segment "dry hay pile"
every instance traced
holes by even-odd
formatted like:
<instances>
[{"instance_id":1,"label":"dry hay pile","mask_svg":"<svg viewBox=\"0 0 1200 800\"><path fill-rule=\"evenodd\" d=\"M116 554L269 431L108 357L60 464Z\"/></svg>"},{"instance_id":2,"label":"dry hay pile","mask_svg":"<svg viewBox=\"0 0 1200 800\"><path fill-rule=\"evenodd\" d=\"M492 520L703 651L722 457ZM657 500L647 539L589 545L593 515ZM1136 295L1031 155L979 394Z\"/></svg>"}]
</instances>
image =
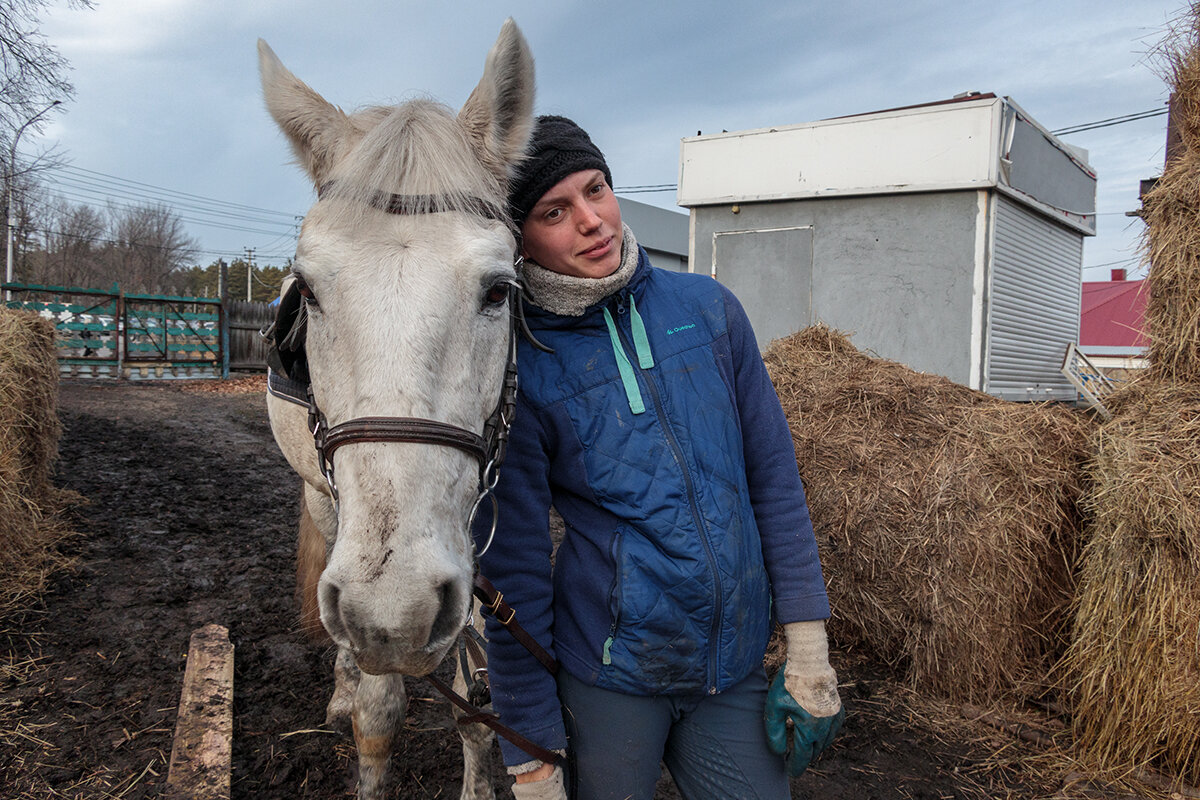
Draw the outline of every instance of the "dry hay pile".
<instances>
[{"instance_id":1,"label":"dry hay pile","mask_svg":"<svg viewBox=\"0 0 1200 800\"><path fill-rule=\"evenodd\" d=\"M865 647L885 661L906 667L913 687L956 700L984 702L1018 691L1027 680L1042 684L1059 643L1071 589L1070 569L1077 543L1077 501L1089 423L1081 414L1059 407L1009 403L937 377L860 353L843 335L819 325L773 343L764 356L789 422L821 553L832 607L830 638L841 648Z\"/></svg>"},{"instance_id":2,"label":"dry hay pile","mask_svg":"<svg viewBox=\"0 0 1200 800\"><path fill-rule=\"evenodd\" d=\"M1111 401L1115 417L1096 433L1096 455L1089 468L1094 489L1084 500L1091 519L1081 561L1080 587L1071 646L1063 663L1070 682L1077 750L1084 760L1125 773L1152 764L1189 783L1200 783L1200 384L1176 385L1146 380L1135 383Z\"/></svg>"},{"instance_id":3,"label":"dry hay pile","mask_svg":"<svg viewBox=\"0 0 1200 800\"><path fill-rule=\"evenodd\" d=\"M1200 784L1200 3L1196 3L1162 49L1173 94L1172 123L1177 127L1184 150L1144 198L1145 254L1149 260L1146 330L1151 341L1147 374L1111 400L1115 417L1098 431L1090 473L1095 487L1085 504L1091 518L1083 550L1072 641L1062 669L1070 694L1078 757L1112 773L1132 773L1148 765L1163 768L1177 780Z\"/></svg>"},{"instance_id":4,"label":"dry hay pile","mask_svg":"<svg viewBox=\"0 0 1200 800\"><path fill-rule=\"evenodd\" d=\"M1169 163L1152 190L1144 196L1142 215L1146 225L1143 243L1144 254L1151 265L1146 282L1149 295L1146 313L1146 332L1150 342L1148 375L1157 380L1200 381L1200 292L1195 281L1200 274L1200 156L1200 3L1194 3L1188 16L1180 20L1178 28L1160 48L1172 94L1171 122L1179 134L1183 152Z\"/></svg>"},{"instance_id":5,"label":"dry hay pile","mask_svg":"<svg viewBox=\"0 0 1200 800\"><path fill-rule=\"evenodd\" d=\"M1145 322L1146 334L1150 343L1148 376L1161 381L1200 381L1200 293L1195 282L1200 271L1200 152L1189 149L1184 156L1173 161L1153 188L1143 199L1143 216L1147 224L1143 245L1152 264L1145 285L1149 292ZM1194 68L1200 74L1200 62Z\"/></svg>"},{"instance_id":6,"label":"dry hay pile","mask_svg":"<svg viewBox=\"0 0 1200 800\"><path fill-rule=\"evenodd\" d=\"M60 425L57 414L57 369L54 324L31 314L0 308L0 573L6 577L0 585L0 613L7 611L41 588L47 573L61 561L52 546L67 533L58 516L69 496L53 488L48 480L57 452Z\"/></svg>"}]
</instances>

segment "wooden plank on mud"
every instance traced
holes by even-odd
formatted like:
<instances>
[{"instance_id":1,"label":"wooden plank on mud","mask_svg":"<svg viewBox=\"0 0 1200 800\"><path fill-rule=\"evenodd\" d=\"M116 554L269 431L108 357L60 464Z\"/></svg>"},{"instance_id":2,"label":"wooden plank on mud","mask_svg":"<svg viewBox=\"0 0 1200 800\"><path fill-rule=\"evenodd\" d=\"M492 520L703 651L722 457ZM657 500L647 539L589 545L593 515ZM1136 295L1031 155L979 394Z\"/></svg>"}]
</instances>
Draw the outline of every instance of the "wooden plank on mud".
<instances>
[{"instance_id":1,"label":"wooden plank on mud","mask_svg":"<svg viewBox=\"0 0 1200 800\"><path fill-rule=\"evenodd\" d=\"M233 678L233 647L224 626L211 624L192 632L179 707L165 795L167 800L228 800L230 796Z\"/></svg>"}]
</instances>

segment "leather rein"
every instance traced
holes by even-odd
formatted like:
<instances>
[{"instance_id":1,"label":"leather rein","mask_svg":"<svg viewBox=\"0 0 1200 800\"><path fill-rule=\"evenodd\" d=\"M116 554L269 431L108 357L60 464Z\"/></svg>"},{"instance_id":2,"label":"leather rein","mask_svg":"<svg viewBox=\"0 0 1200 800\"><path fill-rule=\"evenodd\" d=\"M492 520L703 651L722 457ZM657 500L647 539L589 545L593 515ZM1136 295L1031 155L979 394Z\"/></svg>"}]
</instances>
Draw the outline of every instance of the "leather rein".
<instances>
[{"instance_id":1,"label":"leather rein","mask_svg":"<svg viewBox=\"0 0 1200 800\"><path fill-rule=\"evenodd\" d=\"M548 352L552 351L533 336L524 315L524 294L521 279L522 256L513 257L517 278L508 284L509 328L505 370L499 399L480 434L455 425L427 418L374 416L358 417L330 427L316 401L310 381L307 391L309 429L313 436L320 469L330 489L336 510L338 497L332 456L341 446L367 442L395 442L428 444L455 448L473 457L479 464L479 492L468 517L467 532L470 536L476 516L486 498L492 502L492 523L486 543L476 558L486 553L496 533L499 511L494 492L505 456L517 397L517 342L521 334L534 346ZM468 621L460 638L460 659L465 680L472 680L468 700L431 674L424 677L465 715L458 720L459 724L482 723L533 757L547 763L563 763L562 755L542 748L501 723L498 716L477 707L488 703L490 695L481 674L486 675L486 659L478 645L467 638L468 633L478 635ZM412 215L459 210L508 224L507 217L492 202L472 197L462 199L433 195L403 195L378 192L368 201L371 206L389 214ZM559 670L556 660L515 621L515 612L503 599L503 595L477 572L473 592L486 613L492 614L553 675ZM482 666L472 672L468 667L467 649ZM332 186L329 182L318 189L318 198Z\"/></svg>"}]
</instances>

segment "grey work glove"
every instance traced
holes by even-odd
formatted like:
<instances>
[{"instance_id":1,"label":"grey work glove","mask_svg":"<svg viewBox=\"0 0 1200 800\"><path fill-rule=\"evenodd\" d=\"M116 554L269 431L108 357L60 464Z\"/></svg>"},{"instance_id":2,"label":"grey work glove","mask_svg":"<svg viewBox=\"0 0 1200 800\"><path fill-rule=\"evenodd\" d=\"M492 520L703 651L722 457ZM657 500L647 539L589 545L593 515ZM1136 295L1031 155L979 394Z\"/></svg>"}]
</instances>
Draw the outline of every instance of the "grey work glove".
<instances>
[{"instance_id":1,"label":"grey work glove","mask_svg":"<svg viewBox=\"0 0 1200 800\"><path fill-rule=\"evenodd\" d=\"M543 780L514 784L512 790L516 800L566 800L566 794L564 786L563 772L560 766L555 766L551 775Z\"/></svg>"}]
</instances>

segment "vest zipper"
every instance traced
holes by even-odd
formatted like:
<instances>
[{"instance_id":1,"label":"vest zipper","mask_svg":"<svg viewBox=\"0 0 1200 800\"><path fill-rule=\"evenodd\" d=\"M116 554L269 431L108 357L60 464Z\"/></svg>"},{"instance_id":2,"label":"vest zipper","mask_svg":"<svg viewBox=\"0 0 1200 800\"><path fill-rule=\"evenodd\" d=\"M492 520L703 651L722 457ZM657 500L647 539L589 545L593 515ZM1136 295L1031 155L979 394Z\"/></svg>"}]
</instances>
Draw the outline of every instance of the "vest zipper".
<instances>
[{"instance_id":1,"label":"vest zipper","mask_svg":"<svg viewBox=\"0 0 1200 800\"><path fill-rule=\"evenodd\" d=\"M610 550L610 556L616 566L609 595L610 599L610 613L612 620L608 636L603 644L602 655L602 664L606 666L611 665L611 648L614 642L620 620L621 599L620 594L622 587L620 569L623 551L622 542L623 544L622 534L619 530L614 536L613 544Z\"/></svg>"},{"instance_id":2,"label":"vest zipper","mask_svg":"<svg viewBox=\"0 0 1200 800\"><path fill-rule=\"evenodd\" d=\"M667 417L660 393L652 375L639 365L638 370L642 375L652 400L653 406L677 466L682 474L691 514L699 532L702 545L714 583L714 614L710 632L709 667L707 678L709 694L716 694L717 663L719 658L719 638L723 620L723 592L720 574L707 527L700 512L694 484L681 447ZM618 319L626 313L625 297L629 294L627 289L617 294L615 301ZM625 331L617 324L616 329L623 350L637 349L630 347ZM605 654L611 643L611 639L606 643Z\"/></svg>"}]
</instances>

